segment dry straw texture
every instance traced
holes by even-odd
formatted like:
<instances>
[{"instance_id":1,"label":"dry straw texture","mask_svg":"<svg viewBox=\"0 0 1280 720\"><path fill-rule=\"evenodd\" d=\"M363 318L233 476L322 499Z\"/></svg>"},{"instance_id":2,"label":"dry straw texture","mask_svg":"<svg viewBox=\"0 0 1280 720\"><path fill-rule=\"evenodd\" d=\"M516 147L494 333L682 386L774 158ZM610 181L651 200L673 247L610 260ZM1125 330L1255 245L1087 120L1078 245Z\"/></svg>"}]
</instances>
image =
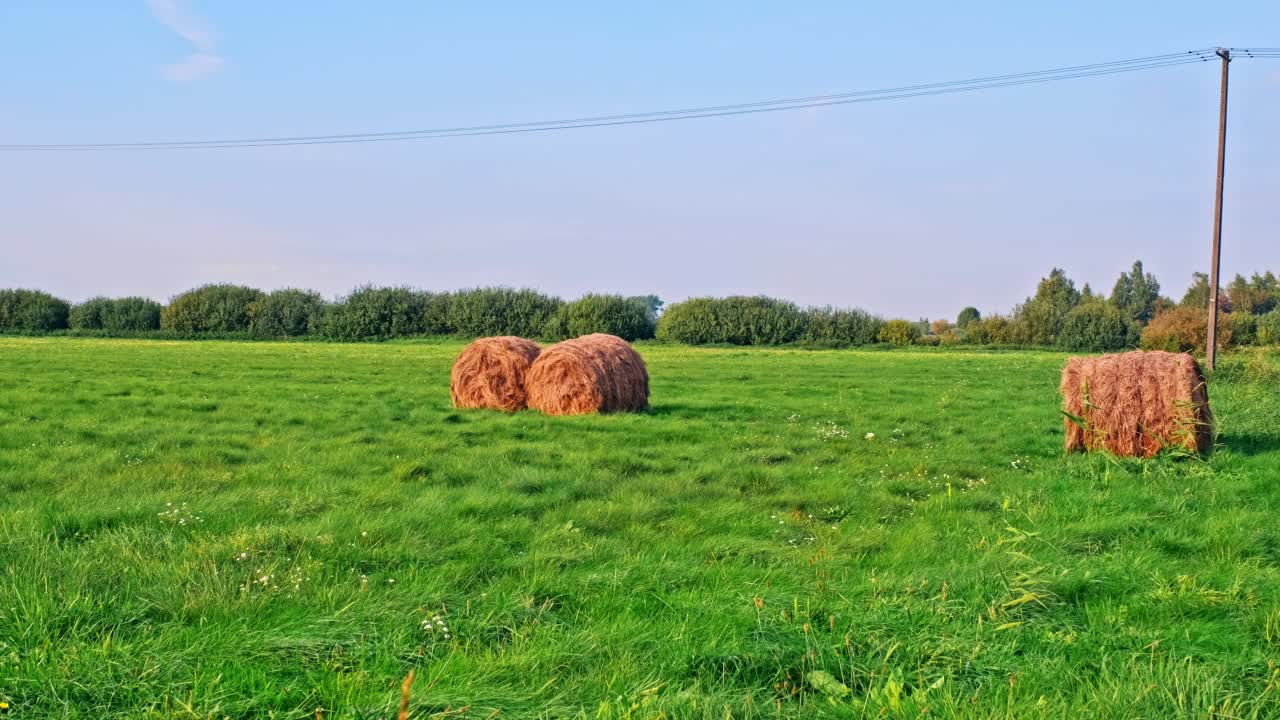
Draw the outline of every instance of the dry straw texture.
<instances>
[{"instance_id":1,"label":"dry straw texture","mask_svg":"<svg viewBox=\"0 0 1280 720\"><path fill-rule=\"evenodd\" d=\"M452 368L450 389L454 408L488 408L511 412L523 409L526 405L526 375L540 351L536 343L519 337L502 336L478 339L466 346L456 359Z\"/></svg>"},{"instance_id":2,"label":"dry straw texture","mask_svg":"<svg viewBox=\"0 0 1280 720\"><path fill-rule=\"evenodd\" d=\"M1104 449L1118 456L1150 457L1167 447L1178 447L1195 452L1208 452L1212 446L1212 418L1204 375L1196 361L1188 354L1157 351L1144 352L1137 351L1096 357L1072 357L1062 372L1061 390L1065 412L1072 417L1065 418L1067 451Z\"/></svg>"},{"instance_id":3,"label":"dry straw texture","mask_svg":"<svg viewBox=\"0 0 1280 720\"><path fill-rule=\"evenodd\" d=\"M544 351L530 369L526 383L529 407L551 415L566 415L598 412L635 411L645 409L648 403L648 374L642 358L627 342L613 335L591 334L557 344Z\"/></svg>"}]
</instances>

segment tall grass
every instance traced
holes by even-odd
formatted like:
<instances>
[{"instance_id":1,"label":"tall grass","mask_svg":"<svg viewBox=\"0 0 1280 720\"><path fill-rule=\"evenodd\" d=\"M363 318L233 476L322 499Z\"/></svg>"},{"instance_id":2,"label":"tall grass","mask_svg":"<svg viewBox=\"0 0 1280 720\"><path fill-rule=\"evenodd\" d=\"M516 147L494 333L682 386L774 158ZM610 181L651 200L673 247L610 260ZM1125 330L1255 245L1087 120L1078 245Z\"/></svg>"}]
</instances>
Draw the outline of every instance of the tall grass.
<instances>
[{"instance_id":1,"label":"tall grass","mask_svg":"<svg viewBox=\"0 0 1280 720\"><path fill-rule=\"evenodd\" d=\"M3 338L0 352L0 697L14 717L395 717L411 669L410 717L1050 717L1274 717L1280 632L1280 535L1272 510L1280 504L1280 409L1275 354L1227 358L1209 388L1221 429L1219 450L1207 459L1115 460L1100 456L1063 456L1056 390L1061 356L1044 353L895 353L641 346L652 376L652 409L646 414L571 418L451 410L447 370L460 344L205 343Z\"/></svg>"}]
</instances>

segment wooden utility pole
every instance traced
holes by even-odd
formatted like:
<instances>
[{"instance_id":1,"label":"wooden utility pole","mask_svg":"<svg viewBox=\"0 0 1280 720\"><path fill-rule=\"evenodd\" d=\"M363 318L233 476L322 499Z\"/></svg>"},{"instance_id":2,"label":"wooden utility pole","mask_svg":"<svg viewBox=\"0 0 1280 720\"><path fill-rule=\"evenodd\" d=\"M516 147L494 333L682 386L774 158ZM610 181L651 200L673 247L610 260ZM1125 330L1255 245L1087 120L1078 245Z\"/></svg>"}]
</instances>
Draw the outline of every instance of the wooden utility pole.
<instances>
[{"instance_id":1,"label":"wooden utility pole","mask_svg":"<svg viewBox=\"0 0 1280 720\"><path fill-rule=\"evenodd\" d=\"M1209 370L1214 370L1216 365L1217 328L1219 296L1219 266L1220 262L1226 132L1230 52L1224 48L1220 48L1215 52L1222 59L1221 76L1220 109L1216 190L1212 250L1209 308L1207 335L1206 363Z\"/></svg>"}]
</instances>

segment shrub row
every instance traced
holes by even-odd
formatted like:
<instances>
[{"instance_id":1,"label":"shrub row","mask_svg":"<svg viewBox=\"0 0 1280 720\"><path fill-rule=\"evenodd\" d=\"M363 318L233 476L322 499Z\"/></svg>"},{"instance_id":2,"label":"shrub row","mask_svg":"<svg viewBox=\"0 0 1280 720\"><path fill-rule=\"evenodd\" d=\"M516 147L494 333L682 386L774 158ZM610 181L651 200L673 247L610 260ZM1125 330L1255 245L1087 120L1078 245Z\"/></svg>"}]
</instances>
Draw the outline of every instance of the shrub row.
<instances>
[{"instance_id":1,"label":"shrub row","mask_svg":"<svg viewBox=\"0 0 1280 720\"><path fill-rule=\"evenodd\" d=\"M377 339L413 335L442 335L455 334L470 337L508 335L555 340L597 332L612 334L630 340L653 338L655 321L647 305L639 299L612 295L588 295L571 302L526 289L484 288L447 293L431 293L402 288L362 287L326 308L318 320L318 335L341 340Z\"/></svg>"},{"instance_id":2,"label":"shrub row","mask_svg":"<svg viewBox=\"0 0 1280 720\"><path fill-rule=\"evenodd\" d=\"M570 303L529 289L483 288L436 294L402 287L361 287L335 302L326 302L317 292L288 288L268 293L250 287L222 284L201 287L176 295L165 307L149 299L134 297L115 299L96 297L74 306L47 293L31 290L0 290L0 332L35 333L71 330L78 334L133 335L151 332L170 337L245 337L268 338L315 336L339 340L365 340L420 335L516 335L554 340L601 331L631 340L653 338L656 322L656 309L661 303L655 298L630 298L614 295L588 295Z\"/></svg>"},{"instance_id":3,"label":"shrub row","mask_svg":"<svg viewBox=\"0 0 1280 720\"><path fill-rule=\"evenodd\" d=\"M760 296L697 298L674 304L657 317L658 298L591 294L569 302L528 289L485 288L439 293L400 287L363 286L332 303L311 290L285 289L268 293L237 285L209 285L179 294L166 306L140 296L115 299L96 297L76 305L36 290L0 290L0 332L35 333L68 330L81 334L275 338L312 337L352 341L420 335L517 335L553 341L599 331L632 340L651 339L689 344L857 346L879 344L1043 346L1044 331L1022 307L1011 316L983 315L967 307L955 323L881 319L858 309L802 308L791 302ZM1207 334L1205 312L1190 305L1161 308L1145 327L1115 304L1088 294L1063 314L1051 344L1073 352L1102 352L1134 348L1203 351ZM1280 308L1264 314L1223 313L1220 345L1280 345Z\"/></svg>"},{"instance_id":4,"label":"shrub row","mask_svg":"<svg viewBox=\"0 0 1280 720\"><path fill-rule=\"evenodd\" d=\"M146 298L136 297L113 299L102 297L96 297L72 307L68 319L69 328L75 330L100 330L108 332L123 333L154 330L159 329L162 306L157 302Z\"/></svg>"},{"instance_id":5,"label":"shrub row","mask_svg":"<svg viewBox=\"0 0 1280 720\"><path fill-rule=\"evenodd\" d=\"M846 310L827 307L802 309L793 303L766 297L733 296L724 298L697 298L674 304L665 310L657 323L656 336L658 340L691 344L778 345L798 342L817 345L838 346L862 345L876 342L883 321L860 310Z\"/></svg>"}]
</instances>

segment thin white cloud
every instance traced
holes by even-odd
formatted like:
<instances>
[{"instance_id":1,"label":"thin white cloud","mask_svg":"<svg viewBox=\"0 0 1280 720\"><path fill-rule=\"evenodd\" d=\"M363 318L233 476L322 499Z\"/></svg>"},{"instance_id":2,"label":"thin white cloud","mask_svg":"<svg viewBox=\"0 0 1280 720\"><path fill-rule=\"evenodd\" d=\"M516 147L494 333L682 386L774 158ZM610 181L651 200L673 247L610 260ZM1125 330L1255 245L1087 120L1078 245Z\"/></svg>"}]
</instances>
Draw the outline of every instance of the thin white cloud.
<instances>
[{"instance_id":1,"label":"thin white cloud","mask_svg":"<svg viewBox=\"0 0 1280 720\"><path fill-rule=\"evenodd\" d=\"M172 80L180 82L190 81L214 72L221 67L224 61L220 56L197 52L190 55L178 62L167 66L164 70L165 75Z\"/></svg>"},{"instance_id":2,"label":"thin white cloud","mask_svg":"<svg viewBox=\"0 0 1280 720\"><path fill-rule=\"evenodd\" d=\"M216 36L213 30L200 18L190 11L183 0L145 0L155 19L192 45L194 51L178 62L164 68L165 75L174 81L187 82L217 71L225 62L216 52Z\"/></svg>"}]
</instances>

